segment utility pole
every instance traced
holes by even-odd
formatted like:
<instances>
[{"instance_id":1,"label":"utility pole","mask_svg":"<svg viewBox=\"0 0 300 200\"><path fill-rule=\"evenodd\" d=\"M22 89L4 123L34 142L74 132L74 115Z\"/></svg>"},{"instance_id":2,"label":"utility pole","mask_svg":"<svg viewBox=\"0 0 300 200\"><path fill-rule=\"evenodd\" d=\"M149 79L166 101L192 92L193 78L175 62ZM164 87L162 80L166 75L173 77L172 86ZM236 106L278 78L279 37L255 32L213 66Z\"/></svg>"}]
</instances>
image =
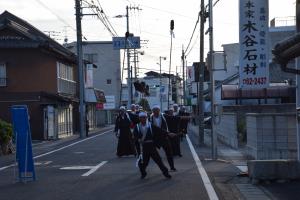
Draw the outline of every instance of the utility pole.
<instances>
[{"instance_id":1,"label":"utility pole","mask_svg":"<svg viewBox=\"0 0 300 200\"><path fill-rule=\"evenodd\" d=\"M212 159L215 160L217 159L217 138L215 130L214 132L215 118L215 102L214 100L215 96L214 69L213 56L214 52L213 39L213 1L211 0L209 0L209 47L210 45L209 50L210 70L210 91L211 97L210 95L211 101L211 126L212 152Z\"/></svg>"},{"instance_id":2,"label":"utility pole","mask_svg":"<svg viewBox=\"0 0 300 200\"><path fill-rule=\"evenodd\" d=\"M86 134L85 133L85 115L86 115L85 111L84 92L84 81L83 77L84 71L83 63L82 48L82 36L81 21L82 15L81 4L80 0L75 0L76 18L77 41L77 60L78 66L79 86L79 116L80 134L80 138L84 138Z\"/></svg>"},{"instance_id":3,"label":"utility pole","mask_svg":"<svg viewBox=\"0 0 300 200\"><path fill-rule=\"evenodd\" d=\"M172 52L173 38L174 22L174 20L171 20L170 25L170 33L171 39L170 54L169 69L169 76L168 91L168 102L167 109L169 109L170 103L170 95L172 95L171 78L171 68L172 56Z\"/></svg>"},{"instance_id":4,"label":"utility pole","mask_svg":"<svg viewBox=\"0 0 300 200\"><path fill-rule=\"evenodd\" d=\"M183 78L183 105L186 105L186 88L185 84L186 86L185 81L185 56L184 49L182 46L182 62L183 70L182 74Z\"/></svg>"},{"instance_id":5,"label":"utility pole","mask_svg":"<svg viewBox=\"0 0 300 200\"><path fill-rule=\"evenodd\" d=\"M300 77L297 73L296 78L296 83L297 87L296 92L296 108L297 110L300 106ZM300 31L300 0L297 0L296 3L296 28L298 34ZM300 161L300 121L298 116L297 119L297 142L298 156L298 161ZM296 67L299 71L300 70L299 63L299 58L296 58Z\"/></svg>"},{"instance_id":6,"label":"utility pole","mask_svg":"<svg viewBox=\"0 0 300 200\"><path fill-rule=\"evenodd\" d=\"M198 142L200 146L204 145L204 117L203 100L204 80L204 70L205 66L204 57L204 26L206 19L206 13L205 9L204 0L201 0L201 5L200 16L200 53L199 72L199 78L198 97L198 103L199 127L199 135Z\"/></svg>"},{"instance_id":7,"label":"utility pole","mask_svg":"<svg viewBox=\"0 0 300 200\"><path fill-rule=\"evenodd\" d=\"M127 80L128 90L128 109L131 105L133 100L133 94L132 77L132 67L130 65L130 51L129 47L126 46L127 44L128 42L129 44L128 37L129 37L134 34L130 34L129 29L129 10L136 10L140 11L141 9L138 7L132 7L126 6L126 10L127 26L127 30L125 39L125 49L127 49L127 62L128 76Z\"/></svg>"},{"instance_id":8,"label":"utility pole","mask_svg":"<svg viewBox=\"0 0 300 200\"><path fill-rule=\"evenodd\" d=\"M161 91L162 87L162 78L161 63L161 59L167 60L166 59L166 57L164 57L160 56L159 59L160 73L160 109L163 110L163 109L162 105L163 107L162 102L162 89Z\"/></svg>"},{"instance_id":9,"label":"utility pole","mask_svg":"<svg viewBox=\"0 0 300 200\"><path fill-rule=\"evenodd\" d=\"M127 42L129 35L129 8L130 7L126 6L126 11L127 25L127 29L125 41L125 47L127 50L127 68L128 74L127 72L128 78L127 77L128 94L128 107L129 109L132 103L132 89L131 74L130 57L130 50L127 46L128 40Z\"/></svg>"}]
</instances>

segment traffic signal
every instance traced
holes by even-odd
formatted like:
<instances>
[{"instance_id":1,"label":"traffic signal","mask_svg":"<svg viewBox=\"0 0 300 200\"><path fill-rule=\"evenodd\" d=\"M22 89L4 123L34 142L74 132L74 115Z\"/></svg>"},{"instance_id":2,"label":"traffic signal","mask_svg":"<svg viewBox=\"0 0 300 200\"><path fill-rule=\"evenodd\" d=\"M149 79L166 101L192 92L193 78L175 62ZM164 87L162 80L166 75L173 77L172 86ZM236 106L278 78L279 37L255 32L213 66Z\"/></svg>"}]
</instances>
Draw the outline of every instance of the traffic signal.
<instances>
[{"instance_id":1,"label":"traffic signal","mask_svg":"<svg viewBox=\"0 0 300 200\"><path fill-rule=\"evenodd\" d=\"M135 81L134 84L135 90L146 95L147 96L151 95L150 94L149 89L149 85L148 85L144 82Z\"/></svg>"},{"instance_id":2,"label":"traffic signal","mask_svg":"<svg viewBox=\"0 0 300 200\"><path fill-rule=\"evenodd\" d=\"M172 30L173 32L174 28L174 20L171 20L170 25L170 30Z\"/></svg>"}]
</instances>

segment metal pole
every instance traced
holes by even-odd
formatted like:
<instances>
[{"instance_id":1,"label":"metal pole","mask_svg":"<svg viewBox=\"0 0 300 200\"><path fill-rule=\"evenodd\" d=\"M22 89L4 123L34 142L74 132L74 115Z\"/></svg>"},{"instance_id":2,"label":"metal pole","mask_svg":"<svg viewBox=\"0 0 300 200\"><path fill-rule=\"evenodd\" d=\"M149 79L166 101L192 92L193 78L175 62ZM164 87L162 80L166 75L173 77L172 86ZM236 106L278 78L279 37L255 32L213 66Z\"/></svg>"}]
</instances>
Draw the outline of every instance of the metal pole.
<instances>
[{"instance_id":1,"label":"metal pole","mask_svg":"<svg viewBox=\"0 0 300 200\"><path fill-rule=\"evenodd\" d=\"M186 93L185 78L185 58L184 49L182 49L182 58L183 72L182 71L183 75L182 75L183 77L183 105L186 105Z\"/></svg>"},{"instance_id":2,"label":"metal pole","mask_svg":"<svg viewBox=\"0 0 300 200\"><path fill-rule=\"evenodd\" d=\"M163 110L162 103L162 92L161 94L162 89L161 91L162 85L162 81L161 66L161 57L162 59L161 55L159 58L160 72L160 90L159 95L160 93L160 109Z\"/></svg>"},{"instance_id":3,"label":"metal pole","mask_svg":"<svg viewBox=\"0 0 300 200\"><path fill-rule=\"evenodd\" d=\"M300 31L300 0L297 0L296 3L296 29L299 34ZM296 94L296 108L299 108L300 106L300 77L297 73L296 78L296 83L297 87ZM297 144L298 156L298 161L300 161L300 120L297 114ZM296 58L295 60L296 64L296 68L299 70L300 69L299 64L299 58Z\"/></svg>"},{"instance_id":4,"label":"metal pole","mask_svg":"<svg viewBox=\"0 0 300 200\"><path fill-rule=\"evenodd\" d=\"M211 0L209 0L209 39L210 49L209 53L210 65L210 84L211 104L211 126L212 150L212 159L217 159L217 141L216 132L214 131L215 119L215 104L214 100L215 96L215 88L214 77L213 73L214 73L213 55L214 51L213 42L213 1Z\"/></svg>"},{"instance_id":5,"label":"metal pole","mask_svg":"<svg viewBox=\"0 0 300 200\"><path fill-rule=\"evenodd\" d=\"M128 76L127 80L128 92L128 107L129 109L132 103L132 85L131 80L130 59L130 54L128 46L127 48L127 64ZM127 32L126 36L129 36L129 8L130 7L126 6L126 10L127 26ZM126 37L126 41L125 44L127 44L127 41L128 37Z\"/></svg>"},{"instance_id":6,"label":"metal pole","mask_svg":"<svg viewBox=\"0 0 300 200\"><path fill-rule=\"evenodd\" d=\"M199 134L198 143L200 146L204 145L204 118L203 99L204 79L204 69L205 65L204 60L204 33L205 13L205 9L204 0L201 0L200 22L200 53L199 72L199 78L198 97L198 101L199 121Z\"/></svg>"},{"instance_id":7,"label":"metal pole","mask_svg":"<svg viewBox=\"0 0 300 200\"><path fill-rule=\"evenodd\" d=\"M80 138L84 138L86 134L85 133L85 111L84 92L84 81L83 77L84 71L83 63L82 48L82 38L81 19L82 15L81 11L81 7L80 0L75 0L76 18L77 41L77 55L79 83L79 116L80 134Z\"/></svg>"},{"instance_id":8,"label":"metal pole","mask_svg":"<svg viewBox=\"0 0 300 200\"><path fill-rule=\"evenodd\" d=\"M171 70L172 54L172 42L173 36L174 24L174 20L171 20L170 23L170 33L171 39L170 54L169 69L169 77L168 92L168 102L167 109L169 109L170 99L170 95L172 95L171 78Z\"/></svg>"},{"instance_id":9,"label":"metal pole","mask_svg":"<svg viewBox=\"0 0 300 200\"><path fill-rule=\"evenodd\" d=\"M135 48L134 51L134 79L131 72L131 83L137 81L137 52ZM137 99L135 94L133 95L132 95L134 100L134 103L137 103ZM134 84L131 84L132 89L132 93L133 93L133 87L132 85ZM132 81L133 80L135 81Z\"/></svg>"},{"instance_id":10,"label":"metal pole","mask_svg":"<svg viewBox=\"0 0 300 200\"><path fill-rule=\"evenodd\" d=\"M170 54L169 69L169 73L168 88L168 102L167 109L169 109L170 103L170 95L172 95L172 91L170 90L172 90L171 83L171 70L172 54L172 42L173 44L172 40L173 36L173 32L171 29L171 39Z\"/></svg>"}]
</instances>

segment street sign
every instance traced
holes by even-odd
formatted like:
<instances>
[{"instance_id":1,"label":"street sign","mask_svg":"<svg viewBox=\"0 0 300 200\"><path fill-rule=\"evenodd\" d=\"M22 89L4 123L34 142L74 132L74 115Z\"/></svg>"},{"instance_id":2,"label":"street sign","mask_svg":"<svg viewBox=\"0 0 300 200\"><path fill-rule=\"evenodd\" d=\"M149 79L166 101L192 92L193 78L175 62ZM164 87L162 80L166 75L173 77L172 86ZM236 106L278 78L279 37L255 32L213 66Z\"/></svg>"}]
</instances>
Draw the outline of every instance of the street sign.
<instances>
[{"instance_id":1,"label":"street sign","mask_svg":"<svg viewBox=\"0 0 300 200\"><path fill-rule=\"evenodd\" d=\"M128 37L126 43L125 42L126 38L124 37L113 37L113 48L114 50L125 49L138 49L142 48L140 46L140 37L136 37L132 36L134 37Z\"/></svg>"},{"instance_id":2,"label":"street sign","mask_svg":"<svg viewBox=\"0 0 300 200\"><path fill-rule=\"evenodd\" d=\"M106 100L106 103L104 103L104 110L112 110L116 108L115 96L113 95L107 95L109 96L105 96Z\"/></svg>"},{"instance_id":3,"label":"street sign","mask_svg":"<svg viewBox=\"0 0 300 200\"><path fill-rule=\"evenodd\" d=\"M239 84L240 88L267 88L269 85L269 35L268 19L269 13L268 0L240 0L240 23L239 27L240 35L239 33L240 55Z\"/></svg>"},{"instance_id":4,"label":"street sign","mask_svg":"<svg viewBox=\"0 0 300 200\"><path fill-rule=\"evenodd\" d=\"M13 106L11 110L12 114L13 129L15 137L16 143L16 159L18 163L19 179L20 182L31 180L33 181L36 179L35 174L34 164L33 160L32 147L31 133L30 126L29 122L28 109L26 105L21 105L23 106Z\"/></svg>"}]
</instances>

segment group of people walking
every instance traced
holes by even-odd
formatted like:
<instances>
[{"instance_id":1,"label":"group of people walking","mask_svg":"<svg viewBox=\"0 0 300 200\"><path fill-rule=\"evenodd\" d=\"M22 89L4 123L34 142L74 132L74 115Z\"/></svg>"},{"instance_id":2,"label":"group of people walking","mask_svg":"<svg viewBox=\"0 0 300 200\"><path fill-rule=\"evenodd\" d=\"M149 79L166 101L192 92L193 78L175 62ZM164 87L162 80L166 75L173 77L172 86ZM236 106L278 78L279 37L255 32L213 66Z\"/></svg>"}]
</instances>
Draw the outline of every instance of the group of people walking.
<instances>
[{"instance_id":1,"label":"group of people walking","mask_svg":"<svg viewBox=\"0 0 300 200\"><path fill-rule=\"evenodd\" d=\"M164 164L158 152L158 149L162 148L165 153L171 171L176 171L173 157L178 156L182 157L180 146L180 142L186 133L188 121L189 121L189 114L185 112L185 108L183 107L179 108L177 104L163 114L161 113L159 105L152 108L152 113L148 113L140 109L138 105L133 104L130 111L126 111L126 107L122 106L120 108L119 113L116 119L115 128L115 132L118 139L117 154L118 157L133 155L138 158L137 163L140 170L142 179L147 176L146 169L151 157L155 163L156 163L166 178L171 178L168 168Z\"/></svg>"}]
</instances>

